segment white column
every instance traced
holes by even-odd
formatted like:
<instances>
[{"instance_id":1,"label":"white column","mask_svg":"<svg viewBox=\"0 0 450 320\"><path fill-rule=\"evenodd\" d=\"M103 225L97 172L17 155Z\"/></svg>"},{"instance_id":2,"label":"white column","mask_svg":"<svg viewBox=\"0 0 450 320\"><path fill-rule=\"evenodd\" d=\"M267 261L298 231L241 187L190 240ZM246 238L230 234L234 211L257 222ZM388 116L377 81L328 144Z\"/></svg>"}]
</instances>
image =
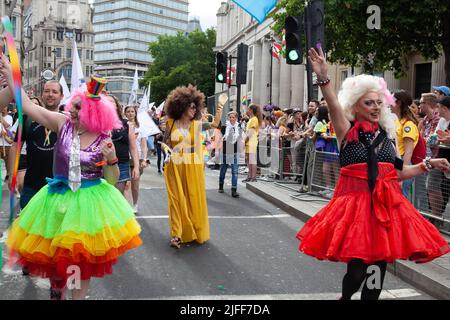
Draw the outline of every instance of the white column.
<instances>
[{"instance_id":1,"label":"white column","mask_svg":"<svg viewBox=\"0 0 450 320\"><path fill-rule=\"evenodd\" d=\"M262 44L261 61L261 72L260 95L260 102L261 106L268 104L270 95L270 67L271 61L270 42L264 40Z\"/></svg>"},{"instance_id":2,"label":"white column","mask_svg":"<svg viewBox=\"0 0 450 320\"><path fill-rule=\"evenodd\" d=\"M272 75L272 104L277 106L279 105L280 97L280 62L279 60L274 58L273 60ZM280 57L281 60L284 57Z\"/></svg>"},{"instance_id":3,"label":"white column","mask_svg":"<svg viewBox=\"0 0 450 320\"><path fill-rule=\"evenodd\" d=\"M261 43L258 41L254 43L254 68L253 72L254 76L253 75L252 96L252 102L259 104L261 103L261 69L262 47Z\"/></svg>"},{"instance_id":4,"label":"white column","mask_svg":"<svg viewBox=\"0 0 450 320\"><path fill-rule=\"evenodd\" d=\"M388 71L384 72L384 78L387 84L389 90L393 91L400 90L401 88L400 79L395 79L394 74L392 71Z\"/></svg>"},{"instance_id":5,"label":"white column","mask_svg":"<svg viewBox=\"0 0 450 320\"><path fill-rule=\"evenodd\" d=\"M442 54L438 60L432 62L432 70L431 85L434 86L440 86L445 85L445 59L443 51Z\"/></svg>"},{"instance_id":6,"label":"white column","mask_svg":"<svg viewBox=\"0 0 450 320\"><path fill-rule=\"evenodd\" d=\"M282 109L291 107L290 106L291 92L291 70L290 66L286 64L286 60L285 59L281 59L280 78L280 90L279 107Z\"/></svg>"}]
</instances>

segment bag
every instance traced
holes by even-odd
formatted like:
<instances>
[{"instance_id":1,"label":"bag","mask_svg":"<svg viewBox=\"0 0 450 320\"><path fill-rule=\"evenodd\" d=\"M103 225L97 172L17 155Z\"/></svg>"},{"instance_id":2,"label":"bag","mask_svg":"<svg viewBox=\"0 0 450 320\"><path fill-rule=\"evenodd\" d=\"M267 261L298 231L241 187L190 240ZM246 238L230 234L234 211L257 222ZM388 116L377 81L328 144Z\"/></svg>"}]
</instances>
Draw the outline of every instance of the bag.
<instances>
[{"instance_id":1,"label":"bag","mask_svg":"<svg viewBox=\"0 0 450 320\"><path fill-rule=\"evenodd\" d=\"M411 158L411 162L412 164L416 164L420 163L425 159L426 155L426 142L421 133L419 133L419 136L418 141L413 151L412 157Z\"/></svg>"}]
</instances>

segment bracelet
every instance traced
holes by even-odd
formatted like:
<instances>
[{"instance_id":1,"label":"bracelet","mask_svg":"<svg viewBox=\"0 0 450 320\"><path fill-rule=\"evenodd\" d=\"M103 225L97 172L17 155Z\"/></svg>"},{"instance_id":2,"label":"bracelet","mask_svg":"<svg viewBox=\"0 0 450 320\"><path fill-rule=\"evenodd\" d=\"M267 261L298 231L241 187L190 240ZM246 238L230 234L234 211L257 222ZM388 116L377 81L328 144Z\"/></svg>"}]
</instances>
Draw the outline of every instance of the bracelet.
<instances>
[{"instance_id":1,"label":"bracelet","mask_svg":"<svg viewBox=\"0 0 450 320\"><path fill-rule=\"evenodd\" d=\"M424 162L420 163L420 168L421 168L423 172L428 172L430 171Z\"/></svg>"},{"instance_id":2,"label":"bracelet","mask_svg":"<svg viewBox=\"0 0 450 320\"><path fill-rule=\"evenodd\" d=\"M426 157L423 161L423 162L427 169L429 171L433 169L433 165L432 167L430 160L431 160L431 157Z\"/></svg>"},{"instance_id":3,"label":"bracelet","mask_svg":"<svg viewBox=\"0 0 450 320\"><path fill-rule=\"evenodd\" d=\"M116 165L119 161L117 157L111 160L108 160L107 163L108 166L112 166Z\"/></svg>"},{"instance_id":4,"label":"bracelet","mask_svg":"<svg viewBox=\"0 0 450 320\"><path fill-rule=\"evenodd\" d=\"M329 77L325 78L327 79L320 81L322 80L317 80L316 84L321 87L328 85L331 81Z\"/></svg>"}]
</instances>

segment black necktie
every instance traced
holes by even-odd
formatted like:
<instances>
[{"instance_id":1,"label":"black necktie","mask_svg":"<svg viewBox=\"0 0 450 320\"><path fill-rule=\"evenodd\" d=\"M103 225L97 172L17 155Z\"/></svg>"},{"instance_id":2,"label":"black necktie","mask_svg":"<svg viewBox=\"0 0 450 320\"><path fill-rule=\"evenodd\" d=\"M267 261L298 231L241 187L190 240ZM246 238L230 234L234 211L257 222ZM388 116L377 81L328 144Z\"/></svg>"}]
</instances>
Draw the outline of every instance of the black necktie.
<instances>
[{"instance_id":1,"label":"black necktie","mask_svg":"<svg viewBox=\"0 0 450 320\"><path fill-rule=\"evenodd\" d=\"M380 130L380 132L373 142L371 144L363 132L360 133L361 140L368 150L368 157L367 161L368 169L368 182L370 191L373 192L378 174L378 162L377 155L375 150L385 138L386 134L385 130Z\"/></svg>"}]
</instances>

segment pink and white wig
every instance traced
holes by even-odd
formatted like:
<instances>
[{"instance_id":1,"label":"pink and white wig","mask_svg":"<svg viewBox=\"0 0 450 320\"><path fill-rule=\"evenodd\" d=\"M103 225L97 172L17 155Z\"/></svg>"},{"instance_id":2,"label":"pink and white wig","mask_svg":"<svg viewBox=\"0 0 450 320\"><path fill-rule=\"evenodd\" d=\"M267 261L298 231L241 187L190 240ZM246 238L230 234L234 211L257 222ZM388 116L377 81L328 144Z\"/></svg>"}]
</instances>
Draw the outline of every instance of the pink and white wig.
<instances>
[{"instance_id":1,"label":"pink and white wig","mask_svg":"<svg viewBox=\"0 0 450 320\"><path fill-rule=\"evenodd\" d=\"M378 94L383 103L381 108L379 125L387 132L389 138L394 139L396 136L396 126L390 110L388 106L395 103L393 96L387 88L387 84L383 78L365 74L364 74L353 77L350 77L344 80L340 91L338 94L338 99L341 106L343 107L346 118L350 121L355 121L355 113L354 109L358 101L367 93L374 92Z\"/></svg>"},{"instance_id":2,"label":"pink and white wig","mask_svg":"<svg viewBox=\"0 0 450 320\"><path fill-rule=\"evenodd\" d=\"M91 132L96 133L106 133L111 131L114 129L118 129L122 127L122 124L117 114L115 106L102 97L98 98L89 98L85 93L80 90L76 90L65 106L65 111L69 112L72 107L72 104L81 101L81 108L78 114L81 125Z\"/></svg>"}]
</instances>

